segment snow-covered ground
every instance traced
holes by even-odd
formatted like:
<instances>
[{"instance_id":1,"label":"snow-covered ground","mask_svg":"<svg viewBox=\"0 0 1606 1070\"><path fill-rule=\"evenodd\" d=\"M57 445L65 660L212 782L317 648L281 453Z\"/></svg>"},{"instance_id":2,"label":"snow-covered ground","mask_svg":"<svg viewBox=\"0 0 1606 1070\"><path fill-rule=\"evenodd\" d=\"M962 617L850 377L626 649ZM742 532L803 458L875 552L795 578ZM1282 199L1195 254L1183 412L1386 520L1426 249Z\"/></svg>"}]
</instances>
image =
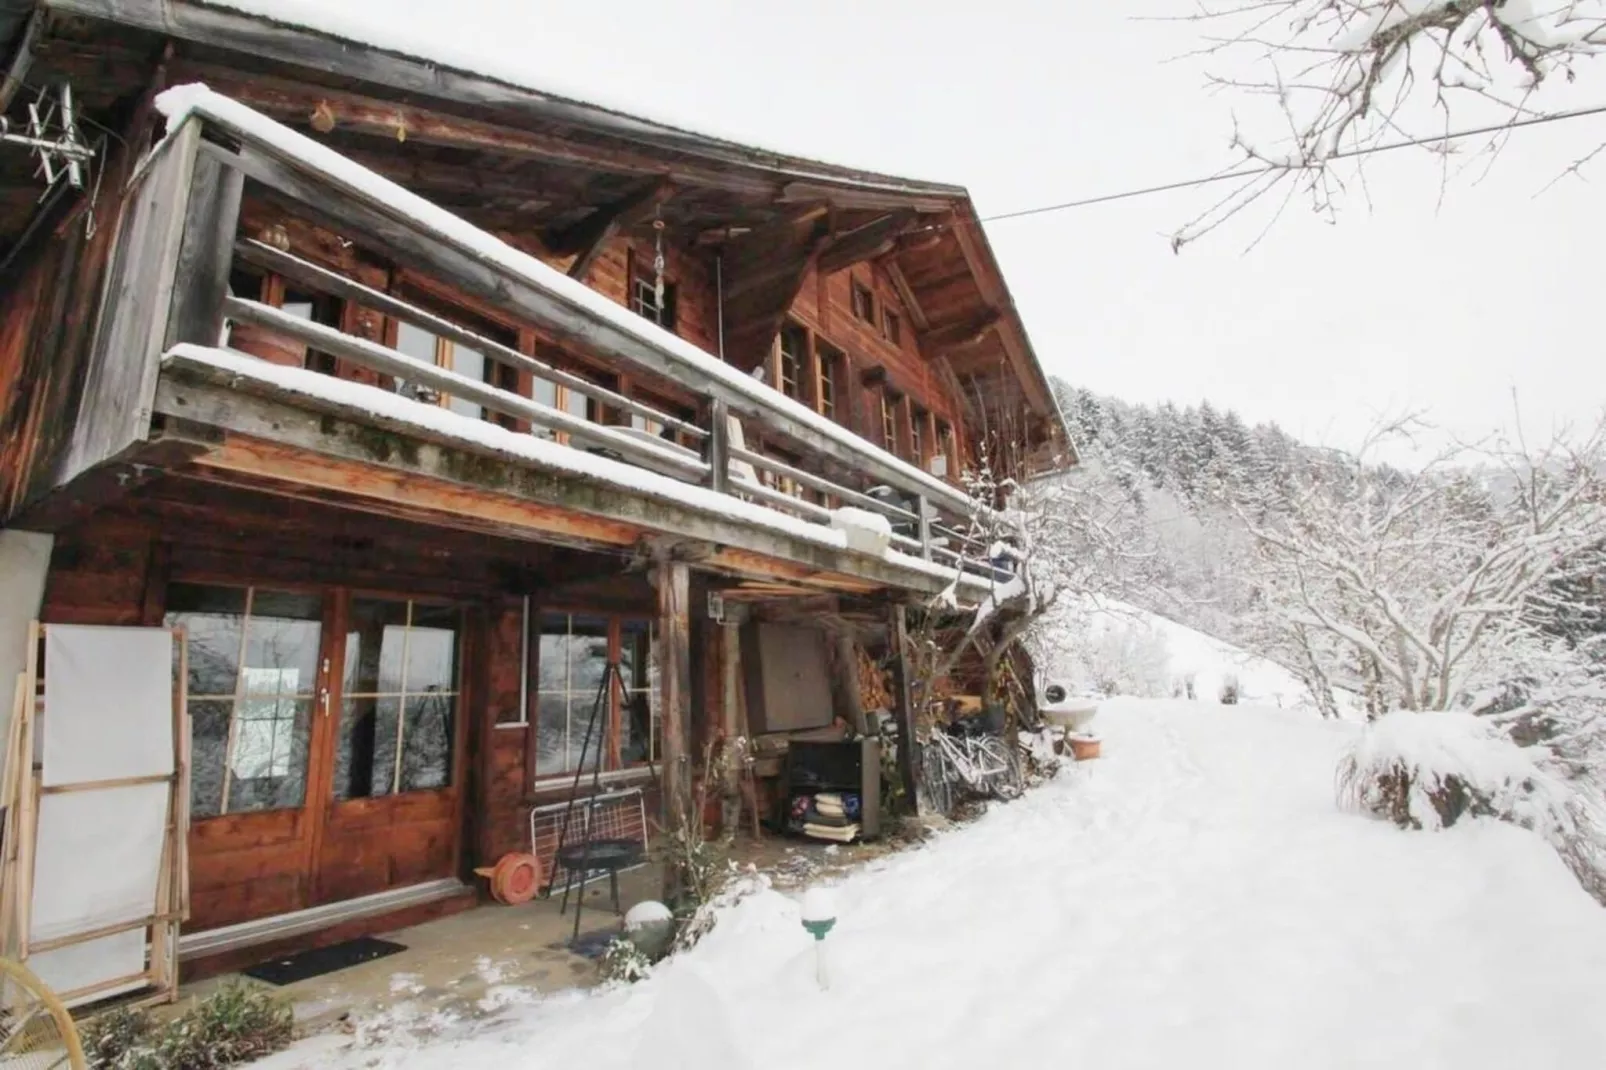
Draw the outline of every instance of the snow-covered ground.
<instances>
[{"instance_id":1,"label":"snow-covered ground","mask_svg":"<svg viewBox=\"0 0 1606 1070\"><path fill-rule=\"evenodd\" d=\"M796 900L768 891L741 902L698 947L635 986L526 1003L510 991L490 1018L439 1026L426 1041L395 1031L379 1046L349 1050L349 1038L315 1040L269 1061L272 1067L498 1070L561 1066L780 1070L845 1065L945 1067L1375 1067L1416 1069L1598 1066L1606 1049L1606 913L1583 893L1544 841L1512 827L1482 823L1438 833L1410 833L1336 809L1332 785L1336 758L1357 727L1282 710L1183 701L1112 699L1097 718L1106 755L930 844L855 873L835 890L841 918L827 942L831 988L820 991Z\"/></svg>"},{"instance_id":2,"label":"snow-covered ground","mask_svg":"<svg viewBox=\"0 0 1606 1070\"><path fill-rule=\"evenodd\" d=\"M1123 692L1161 697L1191 694L1201 702L1217 703L1228 680L1236 682L1241 702L1288 708L1309 707L1309 695L1302 683L1286 667L1247 652L1224 641L1135 606L1112 599L1064 599L1051 610L1052 618L1042 631L1047 647L1040 652L1039 662L1057 663L1075 686L1097 687L1106 679L1123 687Z\"/></svg>"}]
</instances>

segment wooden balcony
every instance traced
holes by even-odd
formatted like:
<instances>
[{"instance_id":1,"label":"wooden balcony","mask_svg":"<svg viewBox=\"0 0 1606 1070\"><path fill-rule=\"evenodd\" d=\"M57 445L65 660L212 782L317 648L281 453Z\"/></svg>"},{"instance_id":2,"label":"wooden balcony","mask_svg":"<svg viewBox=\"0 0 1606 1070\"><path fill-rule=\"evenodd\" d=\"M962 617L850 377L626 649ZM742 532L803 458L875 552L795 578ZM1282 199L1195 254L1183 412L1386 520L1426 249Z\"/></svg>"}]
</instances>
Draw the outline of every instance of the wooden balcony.
<instances>
[{"instance_id":1,"label":"wooden balcony","mask_svg":"<svg viewBox=\"0 0 1606 1070\"><path fill-rule=\"evenodd\" d=\"M453 525L594 548L662 541L681 544L709 568L861 593L886 588L932 593L953 584L975 598L1005 575L975 531L996 529L990 514L958 488L908 463L551 268L330 150L221 97L205 95L138 169L127 194L77 424L54 481L60 485L116 464L175 468L203 478ZM542 331L575 352L643 381L668 384L699 401L690 421L579 376L309 259L238 235L240 202L249 189L351 243ZM623 422L602 423L229 292L228 279L239 261L478 351L494 361L577 393ZM365 371L376 386L264 361L229 348L229 331L246 324ZM885 516L895 533L885 555L851 550L833 512L844 505ZM438 405L441 394L478 407L483 420ZM629 427L631 417L663 430L660 436Z\"/></svg>"}]
</instances>

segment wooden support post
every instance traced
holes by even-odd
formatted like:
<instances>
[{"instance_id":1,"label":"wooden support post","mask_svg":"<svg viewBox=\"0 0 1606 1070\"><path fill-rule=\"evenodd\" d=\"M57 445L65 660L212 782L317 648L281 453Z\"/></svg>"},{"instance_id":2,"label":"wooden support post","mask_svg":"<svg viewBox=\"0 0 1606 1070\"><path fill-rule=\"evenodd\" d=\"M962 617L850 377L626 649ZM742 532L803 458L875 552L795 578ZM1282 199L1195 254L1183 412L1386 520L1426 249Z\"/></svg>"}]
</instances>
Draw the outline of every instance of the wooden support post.
<instances>
[{"instance_id":1,"label":"wooden support post","mask_svg":"<svg viewBox=\"0 0 1606 1070\"><path fill-rule=\"evenodd\" d=\"M918 815L922 810L916 770L919 756L915 730L916 720L906 662L907 644L907 626L904 606L895 605L888 608L887 633L892 671L892 691L899 733L898 766L907 800L913 812Z\"/></svg>"},{"instance_id":2,"label":"wooden support post","mask_svg":"<svg viewBox=\"0 0 1606 1070\"><path fill-rule=\"evenodd\" d=\"M661 720L663 777L661 802L664 832L673 841L684 820L700 820L700 815L691 814L690 763L687 742L687 705L691 688L689 628L689 567L661 553L654 562L654 580L657 591L659 633L654 654L657 664L657 697ZM684 875L673 855L664 872L664 901L673 907L684 889Z\"/></svg>"},{"instance_id":3,"label":"wooden support post","mask_svg":"<svg viewBox=\"0 0 1606 1070\"><path fill-rule=\"evenodd\" d=\"M209 346L220 346L229 279L245 175L211 154L198 154L193 170L166 333L166 347L182 342Z\"/></svg>"},{"instance_id":4,"label":"wooden support post","mask_svg":"<svg viewBox=\"0 0 1606 1070\"><path fill-rule=\"evenodd\" d=\"M926 496L917 496L914 500L915 510L917 517L917 537L920 547L922 558L928 561L932 560L932 537L930 507Z\"/></svg>"},{"instance_id":5,"label":"wooden support post","mask_svg":"<svg viewBox=\"0 0 1606 1070\"><path fill-rule=\"evenodd\" d=\"M845 630L835 633L833 665L837 691L840 697L841 706L851 727L861 735L871 734L859 690L857 648L852 635Z\"/></svg>"},{"instance_id":6,"label":"wooden support post","mask_svg":"<svg viewBox=\"0 0 1606 1070\"><path fill-rule=\"evenodd\" d=\"M728 493L730 460L729 411L726 401L716 398L710 404L708 434L705 444L704 459L709 466L708 487L720 493Z\"/></svg>"}]
</instances>

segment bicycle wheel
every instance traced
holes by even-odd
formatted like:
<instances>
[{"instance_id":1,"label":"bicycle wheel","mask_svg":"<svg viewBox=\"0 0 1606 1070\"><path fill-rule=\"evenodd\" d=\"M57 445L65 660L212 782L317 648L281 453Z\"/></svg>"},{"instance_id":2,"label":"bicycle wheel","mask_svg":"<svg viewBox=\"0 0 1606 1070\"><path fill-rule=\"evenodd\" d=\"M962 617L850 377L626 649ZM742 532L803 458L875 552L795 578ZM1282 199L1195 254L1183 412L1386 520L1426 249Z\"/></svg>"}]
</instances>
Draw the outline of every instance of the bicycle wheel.
<instances>
[{"instance_id":1,"label":"bicycle wheel","mask_svg":"<svg viewBox=\"0 0 1606 1070\"><path fill-rule=\"evenodd\" d=\"M77 1031L70 1014L53 992L24 965L11 959L0 959L0 1070L84 1070L85 1062Z\"/></svg>"}]
</instances>

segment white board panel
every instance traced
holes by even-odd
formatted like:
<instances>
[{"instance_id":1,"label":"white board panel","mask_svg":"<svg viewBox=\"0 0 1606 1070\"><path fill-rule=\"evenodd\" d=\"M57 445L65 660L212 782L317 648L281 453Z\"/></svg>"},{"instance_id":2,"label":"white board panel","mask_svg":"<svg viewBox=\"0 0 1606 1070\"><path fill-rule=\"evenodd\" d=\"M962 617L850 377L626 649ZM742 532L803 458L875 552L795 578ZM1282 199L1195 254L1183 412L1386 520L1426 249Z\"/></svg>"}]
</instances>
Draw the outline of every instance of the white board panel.
<instances>
[{"instance_id":1,"label":"white board panel","mask_svg":"<svg viewBox=\"0 0 1606 1070\"><path fill-rule=\"evenodd\" d=\"M126 932L29 956L27 966L56 993L64 993L141 973L146 967L146 946L149 934L148 927ZM114 992L97 992L90 998L105 998ZM129 988L141 987L136 983Z\"/></svg>"},{"instance_id":2,"label":"white board panel","mask_svg":"<svg viewBox=\"0 0 1606 1070\"><path fill-rule=\"evenodd\" d=\"M169 784L161 783L42 796L40 803L29 941L41 942L147 917L155 912L163 843L168 818Z\"/></svg>"},{"instance_id":3,"label":"white board panel","mask_svg":"<svg viewBox=\"0 0 1606 1070\"><path fill-rule=\"evenodd\" d=\"M53 625L46 627L45 682L46 704L39 723L42 736L42 783L46 786L170 774L174 767L173 712L173 634L168 628L145 628Z\"/></svg>"}]
</instances>

